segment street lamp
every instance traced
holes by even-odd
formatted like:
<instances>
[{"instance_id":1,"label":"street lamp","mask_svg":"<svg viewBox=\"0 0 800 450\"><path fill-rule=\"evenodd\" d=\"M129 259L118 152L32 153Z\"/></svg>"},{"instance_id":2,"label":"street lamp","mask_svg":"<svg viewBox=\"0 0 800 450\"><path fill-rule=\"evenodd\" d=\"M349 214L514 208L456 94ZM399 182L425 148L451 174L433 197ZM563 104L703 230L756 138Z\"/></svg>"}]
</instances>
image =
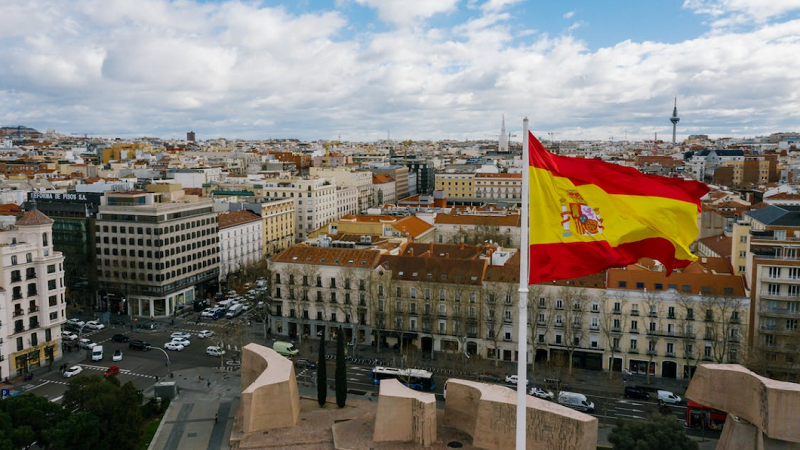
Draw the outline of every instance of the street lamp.
<instances>
[{"instance_id":1,"label":"street lamp","mask_svg":"<svg viewBox=\"0 0 800 450\"><path fill-rule=\"evenodd\" d=\"M148 349L155 349L163 352L166 358L167 376L166 374L165 378L169 376L170 372L170 360L167 352L163 349L158 347L148 346Z\"/></svg>"}]
</instances>

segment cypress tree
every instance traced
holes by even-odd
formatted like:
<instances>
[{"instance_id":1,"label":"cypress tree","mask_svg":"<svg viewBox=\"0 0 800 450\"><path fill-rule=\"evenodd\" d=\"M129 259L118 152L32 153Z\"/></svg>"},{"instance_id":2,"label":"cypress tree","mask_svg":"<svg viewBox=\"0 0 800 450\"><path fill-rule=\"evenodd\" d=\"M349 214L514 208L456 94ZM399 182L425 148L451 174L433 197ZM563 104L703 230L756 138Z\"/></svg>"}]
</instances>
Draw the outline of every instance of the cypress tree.
<instances>
[{"instance_id":1,"label":"cypress tree","mask_svg":"<svg viewBox=\"0 0 800 450\"><path fill-rule=\"evenodd\" d=\"M327 384L326 363L325 340L325 334L323 331L322 337L320 341L317 368L318 402L321 408L326 404L327 396Z\"/></svg>"},{"instance_id":2,"label":"cypress tree","mask_svg":"<svg viewBox=\"0 0 800 450\"><path fill-rule=\"evenodd\" d=\"M337 348L335 374L335 386L336 402L339 408L343 408L345 406L347 395L347 381L345 355L344 334L342 329L340 326L337 335Z\"/></svg>"}]
</instances>

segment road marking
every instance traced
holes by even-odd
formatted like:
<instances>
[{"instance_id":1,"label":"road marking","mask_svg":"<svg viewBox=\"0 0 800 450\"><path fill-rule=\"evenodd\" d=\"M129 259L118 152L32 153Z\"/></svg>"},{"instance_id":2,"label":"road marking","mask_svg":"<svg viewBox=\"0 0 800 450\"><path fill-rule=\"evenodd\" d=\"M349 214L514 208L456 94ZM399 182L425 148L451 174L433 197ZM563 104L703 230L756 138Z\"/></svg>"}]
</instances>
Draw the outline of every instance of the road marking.
<instances>
[{"instance_id":1,"label":"road marking","mask_svg":"<svg viewBox=\"0 0 800 450\"><path fill-rule=\"evenodd\" d=\"M618 407L618 406L613 409L620 410L629 411L633 412L637 412L641 413L645 411L637 409L630 408L626 408Z\"/></svg>"},{"instance_id":2,"label":"road marking","mask_svg":"<svg viewBox=\"0 0 800 450\"><path fill-rule=\"evenodd\" d=\"M50 400L52 402L56 402L60 401L63 397L63 396L63 395Z\"/></svg>"}]
</instances>

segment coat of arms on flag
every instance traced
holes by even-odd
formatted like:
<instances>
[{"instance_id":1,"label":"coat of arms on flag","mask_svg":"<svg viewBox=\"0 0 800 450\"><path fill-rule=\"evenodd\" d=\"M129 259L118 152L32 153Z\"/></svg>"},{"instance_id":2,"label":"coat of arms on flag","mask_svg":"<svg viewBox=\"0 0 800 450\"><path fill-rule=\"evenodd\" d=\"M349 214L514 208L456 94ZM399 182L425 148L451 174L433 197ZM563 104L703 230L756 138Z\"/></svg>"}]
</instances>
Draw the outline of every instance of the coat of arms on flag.
<instances>
[{"instance_id":1,"label":"coat of arms on flag","mask_svg":"<svg viewBox=\"0 0 800 450\"><path fill-rule=\"evenodd\" d=\"M569 197L569 201L563 198L561 199L562 209L562 224L565 231L561 235L565 237L572 236L570 223L573 223L577 234L585 236L589 236L602 233L603 229L602 224L603 220L596 210L589 206L579 192L572 190L567 193Z\"/></svg>"}]
</instances>

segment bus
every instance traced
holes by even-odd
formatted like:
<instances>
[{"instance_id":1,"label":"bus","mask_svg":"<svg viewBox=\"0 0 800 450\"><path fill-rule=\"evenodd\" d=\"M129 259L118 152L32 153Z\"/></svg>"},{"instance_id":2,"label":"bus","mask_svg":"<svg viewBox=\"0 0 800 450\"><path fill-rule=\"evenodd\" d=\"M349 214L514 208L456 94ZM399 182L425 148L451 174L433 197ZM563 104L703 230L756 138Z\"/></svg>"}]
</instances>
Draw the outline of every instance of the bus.
<instances>
[{"instance_id":1,"label":"bus","mask_svg":"<svg viewBox=\"0 0 800 450\"><path fill-rule=\"evenodd\" d=\"M412 389L424 391L433 391L435 388L435 382L432 373L421 369L403 369L387 367L382 367L378 366L373 368L371 374L372 382L378 385L382 379L396 379L408 387Z\"/></svg>"},{"instance_id":2,"label":"bus","mask_svg":"<svg viewBox=\"0 0 800 450\"><path fill-rule=\"evenodd\" d=\"M703 405L692 401L688 399L686 414L685 425L692 428L699 427L712 430L721 430L727 418L727 413Z\"/></svg>"}]
</instances>

